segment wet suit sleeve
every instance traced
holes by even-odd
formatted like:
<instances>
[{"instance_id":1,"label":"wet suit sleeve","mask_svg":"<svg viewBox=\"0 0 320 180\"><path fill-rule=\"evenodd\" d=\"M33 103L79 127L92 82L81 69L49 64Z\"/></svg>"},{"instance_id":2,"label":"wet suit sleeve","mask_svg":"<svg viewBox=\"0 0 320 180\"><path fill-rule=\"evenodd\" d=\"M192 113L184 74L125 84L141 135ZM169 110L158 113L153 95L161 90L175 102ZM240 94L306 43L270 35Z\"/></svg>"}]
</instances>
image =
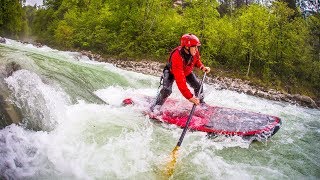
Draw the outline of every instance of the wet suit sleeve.
<instances>
[{"instance_id":1,"label":"wet suit sleeve","mask_svg":"<svg viewBox=\"0 0 320 180\"><path fill-rule=\"evenodd\" d=\"M172 69L171 69L175 79L176 83L178 87L178 88L182 94L186 99L189 99L193 97L193 95L189 89L188 89L186 81L186 77L184 72L184 68L183 60L180 55L178 51L172 55Z\"/></svg>"}]
</instances>

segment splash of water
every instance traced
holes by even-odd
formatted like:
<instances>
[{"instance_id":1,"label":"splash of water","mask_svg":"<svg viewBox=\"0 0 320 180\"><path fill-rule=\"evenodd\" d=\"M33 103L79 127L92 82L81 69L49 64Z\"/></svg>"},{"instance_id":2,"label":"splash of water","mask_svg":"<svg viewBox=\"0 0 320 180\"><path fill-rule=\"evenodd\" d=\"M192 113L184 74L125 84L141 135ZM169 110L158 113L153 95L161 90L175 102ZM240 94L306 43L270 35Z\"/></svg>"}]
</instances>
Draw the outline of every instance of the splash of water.
<instances>
[{"instance_id":1,"label":"splash of water","mask_svg":"<svg viewBox=\"0 0 320 180\"><path fill-rule=\"evenodd\" d=\"M30 45L25 45L12 41L5 45L0 45L0 50L2 54L0 62L6 62L12 59L23 62L21 67L25 70L18 71L6 80L12 92L11 100L25 111L25 122L31 126L39 127L39 132L20 125L12 125L0 130L0 178L11 179L158 179L163 177L159 173L168 161L168 157L180 136L182 130L173 125L163 124L154 122L140 113L140 107L130 106L124 107L120 105L122 100L127 97L142 95L155 96L157 89L158 77L150 76L122 70L106 63L99 63L91 61L77 53L59 51L48 48L37 48ZM270 114L281 117L283 121L282 129L266 143L248 143L237 137L220 137L213 139L206 138L206 134L202 132L188 132L185 137L183 146L179 149L179 156L172 179L288 179L318 179L319 177L320 130L319 111L283 103L266 100L226 90L216 90L213 86L206 84L204 88L205 97L208 104ZM178 99L183 99L175 85L171 97ZM107 103L98 103L96 96Z\"/></svg>"}]
</instances>

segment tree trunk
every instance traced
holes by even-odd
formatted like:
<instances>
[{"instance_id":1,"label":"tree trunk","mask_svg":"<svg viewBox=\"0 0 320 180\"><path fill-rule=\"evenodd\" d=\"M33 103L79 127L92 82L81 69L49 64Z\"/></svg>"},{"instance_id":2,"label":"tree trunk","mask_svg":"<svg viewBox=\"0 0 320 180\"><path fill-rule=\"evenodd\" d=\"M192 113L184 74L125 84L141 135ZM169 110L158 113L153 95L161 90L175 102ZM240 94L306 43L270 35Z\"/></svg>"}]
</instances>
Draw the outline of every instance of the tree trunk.
<instances>
[{"instance_id":1,"label":"tree trunk","mask_svg":"<svg viewBox=\"0 0 320 180\"><path fill-rule=\"evenodd\" d=\"M251 59L251 55L250 51L248 51L247 56L247 58L246 58L249 62L247 70L246 76L249 77L250 70L252 58Z\"/></svg>"}]
</instances>

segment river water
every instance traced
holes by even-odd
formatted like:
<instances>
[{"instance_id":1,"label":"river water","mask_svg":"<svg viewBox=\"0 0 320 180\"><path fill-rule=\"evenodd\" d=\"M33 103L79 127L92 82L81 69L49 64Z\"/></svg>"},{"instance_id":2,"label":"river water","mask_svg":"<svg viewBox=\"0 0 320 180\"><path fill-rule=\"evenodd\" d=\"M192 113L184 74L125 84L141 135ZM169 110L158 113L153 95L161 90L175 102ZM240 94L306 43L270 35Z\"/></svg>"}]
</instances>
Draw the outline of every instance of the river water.
<instances>
[{"instance_id":1,"label":"river water","mask_svg":"<svg viewBox=\"0 0 320 180\"><path fill-rule=\"evenodd\" d=\"M23 122L18 125L10 125L0 130L0 178L9 179L158 179L164 178L162 173L171 153L177 142L182 130L174 126L155 122L142 114L139 107L132 106L122 107L121 103L124 98L142 95L156 96L159 77L152 76L123 70L115 67L111 64L92 61L76 52L59 51L45 46L40 48L7 39L7 44L0 44L0 65L11 62L15 62L21 65L22 70L17 71L4 80L11 92L9 100L23 111ZM175 171L171 179L320 179L320 111L286 103L271 101L226 90L219 90L213 85L204 84L205 99L208 104L252 111L277 116L282 119L282 127L272 138L264 142L247 142L238 137L218 137L214 139L208 139L203 132L187 132L179 153ZM175 85L171 97L184 100Z\"/></svg>"}]
</instances>

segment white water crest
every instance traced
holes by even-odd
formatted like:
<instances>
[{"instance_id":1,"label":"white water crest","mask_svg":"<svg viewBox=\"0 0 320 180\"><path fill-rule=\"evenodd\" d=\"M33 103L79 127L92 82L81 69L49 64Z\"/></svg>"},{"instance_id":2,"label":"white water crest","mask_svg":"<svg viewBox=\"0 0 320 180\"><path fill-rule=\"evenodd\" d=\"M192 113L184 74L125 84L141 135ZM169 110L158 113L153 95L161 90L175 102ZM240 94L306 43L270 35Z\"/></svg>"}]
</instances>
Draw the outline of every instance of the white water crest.
<instances>
[{"instance_id":1,"label":"white water crest","mask_svg":"<svg viewBox=\"0 0 320 180\"><path fill-rule=\"evenodd\" d=\"M159 77L151 76L119 69L110 64L92 61L76 52L65 52L47 48L39 48L9 40L7 44L0 46L0 62L8 62L13 61L22 65L23 68L4 80L11 91L10 101L23 110L24 119L21 124L8 126L0 130L0 179L112 179L159 179L164 178L162 172L170 158L170 154L180 137L182 130L173 125L156 122L150 119L141 112L142 107L136 106L121 106L122 100L129 97L150 96L155 96L158 90ZM217 90L214 85L205 84L204 89L206 103L213 105L245 110L278 116L282 119L282 125L279 131L266 142L256 142L250 143L239 137L219 137L212 139L206 137L206 133L200 132L187 132L180 150L174 174L170 179L320 179L320 111L280 102L271 101L226 90ZM171 97L185 101L175 85Z\"/></svg>"},{"instance_id":2,"label":"white water crest","mask_svg":"<svg viewBox=\"0 0 320 180\"><path fill-rule=\"evenodd\" d=\"M59 118L64 116L64 111L65 107L70 101L65 93L56 90L48 85L44 84L40 78L34 73L30 72L26 70L19 70L12 75L5 79L6 83L7 83L9 88L12 92L12 102L22 109L25 116L25 123L33 128L38 129L48 130L53 129Z\"/></svg>"}]
</instances>

